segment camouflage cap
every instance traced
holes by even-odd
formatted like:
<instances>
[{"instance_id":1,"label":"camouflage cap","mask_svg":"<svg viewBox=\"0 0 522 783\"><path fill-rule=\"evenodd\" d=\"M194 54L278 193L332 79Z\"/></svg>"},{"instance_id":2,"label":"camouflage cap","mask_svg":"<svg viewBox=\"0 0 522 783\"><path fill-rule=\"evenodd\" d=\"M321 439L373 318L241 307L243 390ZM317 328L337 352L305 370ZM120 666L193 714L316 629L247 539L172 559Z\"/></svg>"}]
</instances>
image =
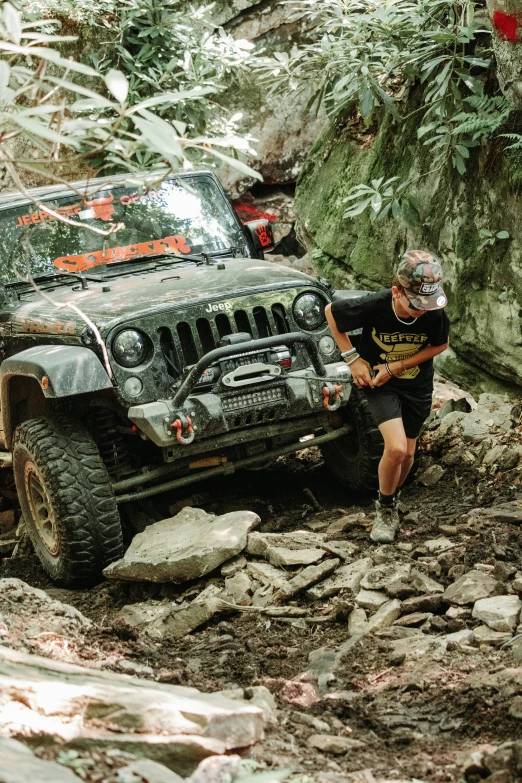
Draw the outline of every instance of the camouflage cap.
<instances>
[{"instance_id":1,"label":"camouflage cap","mask_svg":"<svg viewBox=\"0 0 522 783\"><path fill-rule=\"evenodd\" d=\"M419 250L408 250L403 256L397 267L396 274L398 278L406 296L414 307L426 311L440 309L446 306L447 298L441 284L443 277L443 271L440 263L434 255L428 252Z\"/></svg>"}]
</instances>

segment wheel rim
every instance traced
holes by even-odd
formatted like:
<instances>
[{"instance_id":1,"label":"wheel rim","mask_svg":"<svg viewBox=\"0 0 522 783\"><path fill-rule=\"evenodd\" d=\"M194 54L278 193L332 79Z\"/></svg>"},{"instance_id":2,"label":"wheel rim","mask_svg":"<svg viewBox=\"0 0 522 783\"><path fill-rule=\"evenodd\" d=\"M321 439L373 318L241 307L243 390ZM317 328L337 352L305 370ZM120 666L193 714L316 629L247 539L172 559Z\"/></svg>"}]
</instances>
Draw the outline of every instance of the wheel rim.
<instances>
[{"instance_id":1,"label":"wheel rim","mask_svg":"<svg viewBox=\"0 0 522 783\"><path fill-rule=\"evenodd\" d=\"M32 518L41 541L49 553L53 556L57 556L60 550L60 541L56 521L56 516L43 481L37 468L32 461L27 461L25 468L25 485L26 495Z\"/></svg>"}]
</instances>

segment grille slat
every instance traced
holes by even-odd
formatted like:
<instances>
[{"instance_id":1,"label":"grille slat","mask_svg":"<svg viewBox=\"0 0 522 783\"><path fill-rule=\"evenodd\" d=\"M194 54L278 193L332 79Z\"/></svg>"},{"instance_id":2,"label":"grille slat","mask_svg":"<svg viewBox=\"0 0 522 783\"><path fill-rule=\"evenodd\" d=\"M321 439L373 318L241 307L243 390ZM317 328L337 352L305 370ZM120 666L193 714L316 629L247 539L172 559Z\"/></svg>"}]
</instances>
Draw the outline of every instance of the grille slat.
<instances>
[{"instance_id":1,"label":"grille slat","mask_svg":"<svg viewBox=\"0 0 522 783\"><path fill-rule=\"evenodd\" d=\"M240 332L248 332L255 339L279 334L283 335L291 330L284 305L277 303L268 308L257 305L251 309L244 308L231 313L221 312L210 318L200 317L194 321L185 320L172 327L162 327L157 331L161 337L160 342L163 352L171 362L175 356L180 373L186 366L194 364L207 353L218 347L221 338L229 334Z\"/></svg>"}]
</instances>

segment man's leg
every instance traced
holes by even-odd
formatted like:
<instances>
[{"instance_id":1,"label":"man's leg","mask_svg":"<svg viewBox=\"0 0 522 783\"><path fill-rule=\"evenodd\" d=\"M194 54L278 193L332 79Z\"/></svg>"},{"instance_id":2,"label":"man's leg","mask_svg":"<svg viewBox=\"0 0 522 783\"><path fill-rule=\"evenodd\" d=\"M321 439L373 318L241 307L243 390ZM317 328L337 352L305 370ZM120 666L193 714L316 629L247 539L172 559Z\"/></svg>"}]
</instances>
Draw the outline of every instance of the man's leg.
<instances>
[{"instance_id":1,"label":"man's leg","mask_svg":"<svg viewBox=\"0 0 522 783\"><path fill-rule=\"evenodd\" d=\"M406 438L407 444L407 448L406 455L402 463L400 474L397 486L398 488L402 487L412 467L417 444L417 438Z\"/></svg>"},{"instance_id":2,"label":"man's leg","mask_svg":"<svg viewBox=\"0 0 522 783\"><path fill-rule=\"evenodd\" d=\"M402 484L401 479L404 471L403 467L408 460L408 450L409 446L401 417L380 423L379 428L384 440L384 451L379 466L378 472L380 493L385 496L393 496L397 487ZM405 475L409 472L413 459L413 453Z\"/></svg>"},{"instance_id":3,"label":"man's leg","mask_svg":"<svg viewBox=\"0 0 522 783\"><path fill-rule=\"evenodd\" d=\"M395 493L401 475L403 462L407 459L407 441L402 420L401 418L395 418L381 423L379 427L384 440L384 450L379 467L379 498L376 502L376 512L370 538L377 543L390 543L394 540L396 532L399 526L399 518L395 500Z\"/></svg>"}]
</instances>

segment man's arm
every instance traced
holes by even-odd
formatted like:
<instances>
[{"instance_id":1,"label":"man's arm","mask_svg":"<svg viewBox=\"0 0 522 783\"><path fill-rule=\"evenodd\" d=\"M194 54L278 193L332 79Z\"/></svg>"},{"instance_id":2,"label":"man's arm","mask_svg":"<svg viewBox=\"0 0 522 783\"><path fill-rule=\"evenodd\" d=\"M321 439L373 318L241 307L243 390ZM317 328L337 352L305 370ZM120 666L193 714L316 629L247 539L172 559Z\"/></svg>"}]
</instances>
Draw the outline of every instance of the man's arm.
<instances>
[{"instance_id":1,"label":"man's arm","mask_svg":"<svg viewBox=\"0 0 522 783\"><path fill-rule=\"evenodd\" d=\"M370 364L360 357L349 365L355 385L359 388L366 386L374 387L374 383L370 373L371 368ZM331 304L328 304L325 309L326 318L335 341L341 352L345 352L353 348L353 346L348 336L345 332L341 332L338 328L331 310Z\"/></svg>"},{"instance_id":2,"label":"man's arm","mask_svg":"<svg viewBox=\"0 0 522 783\"><path fill-rule=\"evenodd\" d=\"M389 369L393 376L400 377L401 373L426 361L445 351L450 346L448 341L440 346L427 346L406 359L388 363ZM374 368L379 371L374 380L376 386L384 385L391 378L384 364L379 364Z\"/></svg>"}]
</instances>

